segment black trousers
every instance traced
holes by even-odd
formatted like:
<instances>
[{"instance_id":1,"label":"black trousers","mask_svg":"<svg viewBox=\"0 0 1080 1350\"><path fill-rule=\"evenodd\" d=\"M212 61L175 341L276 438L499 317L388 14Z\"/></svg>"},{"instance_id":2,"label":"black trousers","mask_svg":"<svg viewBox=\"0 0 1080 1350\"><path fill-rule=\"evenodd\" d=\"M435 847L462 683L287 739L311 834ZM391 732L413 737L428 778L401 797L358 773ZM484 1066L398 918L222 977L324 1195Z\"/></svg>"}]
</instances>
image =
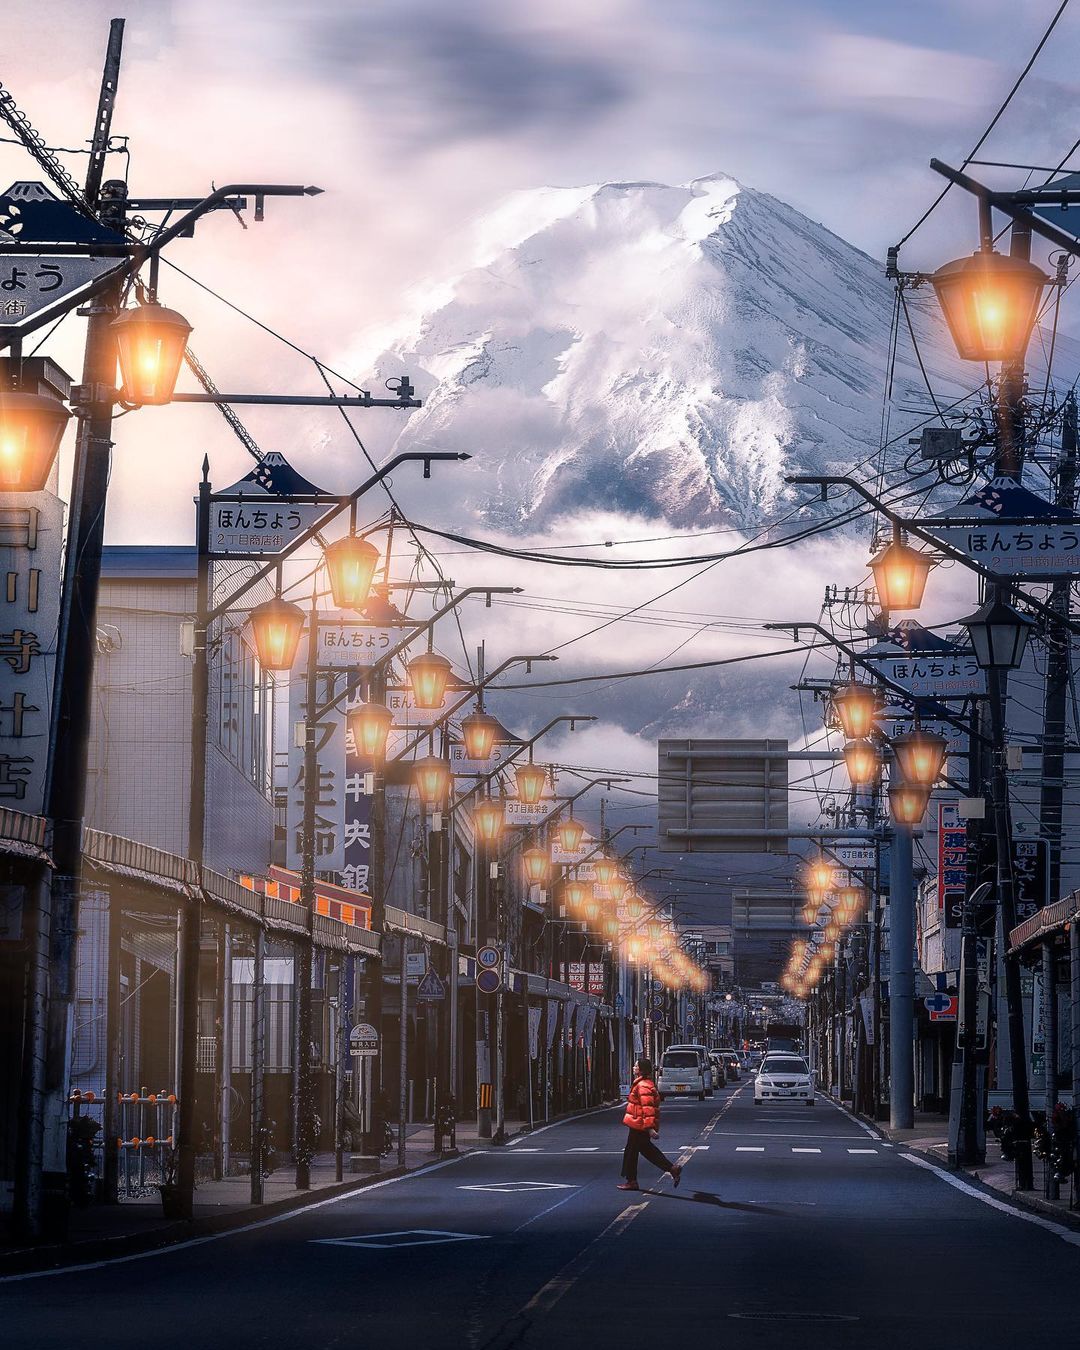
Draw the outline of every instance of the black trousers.
<instances>
[{"instance_id":1,"label":"black trousers","mask_svg":"<svg viewBox=\"0 0 1080 1350\"><path fill-rule=\"evenodd\" d=\"M670 1172L673 1165L654 1143L648 1131L628 1128L627 1140L624 1151L622 1169L622 1177L631 1182L637 1182L638 1160L639 1156L643 1156L661 1171Z\"/></svg>"}]
</instances>

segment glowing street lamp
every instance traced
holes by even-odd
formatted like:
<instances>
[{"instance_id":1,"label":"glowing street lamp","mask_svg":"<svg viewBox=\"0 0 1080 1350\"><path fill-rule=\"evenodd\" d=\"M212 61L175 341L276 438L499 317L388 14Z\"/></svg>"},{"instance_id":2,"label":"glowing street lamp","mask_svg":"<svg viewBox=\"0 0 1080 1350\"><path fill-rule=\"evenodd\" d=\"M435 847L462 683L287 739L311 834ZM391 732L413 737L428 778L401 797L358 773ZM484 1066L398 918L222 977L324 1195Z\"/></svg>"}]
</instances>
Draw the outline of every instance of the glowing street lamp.
<instances>
[{"instance_id":1,"label":"glowing street lamp","mask_svg":"<svg viewBox=\"0 0 1080 1350\"><path fill-rule=\"evenodd\" d=\"M338 608L361 610L367 605L374 575L380 556L377 548L366 539L350 534L330 542L323 551L334 604Z\"/></svg>"},{"instance_id":2,"label":"glowing street lamp","mask_svg":"<svg viewBox=\"0 0 1080 1350\"><path fill-rule=\"evenodd\" d=\"M540 848L531 848L524 851L522 857L523 867L526 880L529 885L544 885L548 880L550 873L550 860L547 850Z\"/></svg>"},{"instance_id":3,"label":"glowing street lamp","mask_svg":"<svg viewBox=\"0 0 1080 1350\"><path fill-rule=\"evenodd\" d=\"M928 807L931 791L929 786L918 784L901 783L889 786L888 792L891 817L897 824L912 826L920 824Z\"/></svg>"},{"instance_id":4,"label":"glowing street lamp","mask_svg":"<svg viewBox=\"0 0 1080 1350\"><path fill-rule=\"evenodd\" d=\"M834 880L834 869L825 859L817 859L808 866L807 873L807 884L808 894L817 891L826 892L832 888Z\"/></svg>"},{"instance_id":5,"label":"glowing street lamp","mask_svg":"<svg viewBox=\"0 0 1080 1350\"><path fill-rule=\"evenodd\" d=\"M414 782L421 801L427 807L439 808L445 805L448 800L451 780L450 768L446 760L436 756L427 756L416 760L413 766Z\"/></svg>"},{"instance_id":6,"label":"glowing street lamp","mask_svg":"<svg viewBox=\"0 0 1080 1350\"><path fill-rule=\"evenodd\" d=\"M555 832L560 849L567 853L576 853L580 846L584 831L584 824L573 817L569 816L558 823L555 827Z\"/></svg>"},{"instance_id":7,"label":"glowing street lamp","mask_svg":"<svg viewBox=\"0 0 1080 1350\"><path fill-rule=\"evenodd\" d=\"M624 907L629 920L635 922L642 917L644 910L644 903L637 895L631 895L624 901Z\"/></svg>"},{"instance_id":8,"label":"glowing street lamp","mask_svg":"<svg viewBox=\"0 0 1080 1350\"><path fill-rule=\"evenodd\" d=\"M610 916L603 919L602 930L603 934L606 940L610 942L617 940L620 930L620 925L616 916Z\"/></svg>"},{"instance_id":9,"label":"glowing street lamp","mask_svg":"<svg viewBox=\"0 0 1080 1350\"><path fill-rule=\"evenodd\" d=\"M601 886L609 887L618 871L618 864L616 860L608 857L598 857L594 863L594 869L596 880Z\"/></svg>"},{"instance_id":10,"label":"glowing street lamp","mask_svg":"<svg viewBox=\"0 0 1080 1350\"><path fill-rule=\"evenodd\" d=\"M478 839L485 845L491 845L497 842L503 831L505 820L503 802L495 798L484 798L477 802L472 813L473 824Z\"/></svg>"},{"instance_id":11,"label":"glowing street lamp","mask_svg":"<svg viewBox=\"0 0 1080 1350\"><path fill-rule=\"evenodd\" d=\"M0 391L0 491L31 492L43 490L50 475L70 413L58 399L38 394L13 391Z\"/></svg>"},{"instance_id":12,"label":"glowing street lamp","mask_svg":"<svg viewBox=\"0 0 1080 1350\"><path fill-rule=\"evenodd\" d=\"M622 901L630 885L629 881L622 873L616 873L607 886L611 898L617 903Z\"/></svg>"},{"instance_id":13,"label":"glowing street lamp","mask_svg":"<svg viewBox=\"0 0 1080 1350\"><path fill-rule=\"evenodd\" d=\"M564 882L562 892L562 898L568 912L574 915L578 915L592 895L592 889L591 884L580 880L571 878Z\"/></svg>"},{"instance_id":14,"label":"glowing street lamp","mask_svg":"<svg viewBox=\"0 0 1080 1350\"><path fill-rule=\"evenodd\" d=\"M127 403L138 405L164 405L172 401L191 326L182 315L155 302L150 302L121 312L110 325L115 335L121 376L121 400Z\"/></svg>"},{"instance_id":15,"label":"glowing street lamp","mask_svg":"<svg viewBox=\"0 0 1080 1350\"><path fill-rule=\"evenodd\" d=\"M918 728L909 733L898 737L892 743L901 778L906 782L926 786L933 786L937 781L944 766L947 750L947 742L944 736L926 732Z\"/></svg>"},{"instance_id":16,"label":"glowing street lamp","mask_svg":"<svg viewBox=\"0 0 1080 1350\"><path fill-rule=\"evenodd\" d=\"M848 741L843 748L843 755L849 779L853 786L865 786L877 782L881 771L881 755L874 743L866 739Z\"/></svg>"},{"instance_id":17,"label":"glowing street lamp","mask_svg":"<svg viewBox=\"0 0 1080 1350\"><path fill-rule=\"evenodd\" d=\"M478 761L486 761L491 757L496 737L500 729L497 719L478 708L477 710L462 719L461 730L467 758Z\"/></svg>"},{"instance_id":18,"label":"glowing street lamp","mask_svg":"<svg viewBox=\"0 0 1080 1350\"><path fill-rule=\"evenodd\" d=\"M601 905L594 895L590 895L585 901L582 907L585 919L590 924L596 924L600 918L601 910Z\"/></svg>"},{"instance_id":19,"label":"glowing street lamp","mask_svg":"<svg viewBox=\"0 0 1080 1350\"><path fill-rule=\"evenodd\" d=\"M932 561L930 557L902 542L898 525L894 524L892 541L869 561L878 598L883 608L889 611L915 610L920 607Z\"/></svg>"},{"instance_id":20,"label":"glowing street lamp","mask_svg":"<svg viewBox=\"0 0 1080 1350\"><path fill-rule=\"evenodd\" d=\"M530 763L515 766L515 777L518 800L524 805L535 805L539 803L547 780L547 771L543 766Z\"/></svg>"},{"instance_id":21,"label":"glowing street lamp","mask_svg":"<svg viewBox=\"0 0 1080 1350\"><path fill-rule=\"evenodd\" d=\"M249 619L258 660L263 669L279 671L291 669L305 625L305 613L299 606L276 596L252 609Z\"/></svg>"},{"instance_id":22,"label":"glowing street lamp","mask_svg":"<svg viewBox=\"0 0 1080 1350\"><path fill-rule=\"evenodd\" d=\"M878 701L875 689L869 685L853 681L847 685L833 691L831 696L832 702L846 737L853 740L865 739L874 728L874 717L878 707Z\"/></svg>"},{"instance_id":23,"label":"glowing street lamp","mask_svg":"<svg viewBox=\"0 0 1080 1350\"><path fill-rule=\"evenodd\" d=\"M452 667L450 662L438 653L431 651L418 655L408 662L407 671L412 691L417 707L425 709L441 708L445 699L445 693Z\"/></svg>"},{"instance_id":24,"label":"glowing street lamp","mask_svg":"<svg viewBox=\"0 0 1080 1350\"><path fill-rule=\"evenodd\" d=\"M959 356L963 359L981 362L1022 360L1036 322L1043 291L1051 280L1038 266L1026 259L983 249L973 255L944 264L930 278Z\"/></svg>"},{"instance_id":25,"label":"glowing street lamp","mask_svg":"<svg viewBox=\"0 0 1080 1350\"><path fill-rule=\"evenodd\" d=\"M378 761L384 758L388 736L394 715L383 703L368 702L348 711L347 716L348 728L352 735L357 755Z\"/></svg>"}]
</instances>

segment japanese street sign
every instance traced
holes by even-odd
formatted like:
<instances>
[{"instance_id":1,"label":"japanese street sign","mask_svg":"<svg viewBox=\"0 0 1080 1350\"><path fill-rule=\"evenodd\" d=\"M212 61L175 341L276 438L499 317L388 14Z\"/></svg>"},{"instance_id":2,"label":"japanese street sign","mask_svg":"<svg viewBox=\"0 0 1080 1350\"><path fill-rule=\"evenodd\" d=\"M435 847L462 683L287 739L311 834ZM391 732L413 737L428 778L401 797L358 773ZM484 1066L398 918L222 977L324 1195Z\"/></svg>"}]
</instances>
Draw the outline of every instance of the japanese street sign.
<instances>
[{"instance_id":1,"label":"japanese street sign","mask_svg":"<svg viewBox=\"0 0 1080 1350\"><path fill-rule=\"evenodd\" d=\"M481 993L494 994L502 987L502 981L500 973L494 969L480 969L475 978L476 987Z\"/></svg>"},{"instance_id":2,"label":"japanese street sign","mask_svg":"<svg viewBox=\"0 0 1080 1350\"><path fill-rule=\"evenodd\" d=\"M655 1008L650 1011L649 1016L650 1021L655 1024L661 1024L664 1020L664 1013L662 1009Z\"/></svg>"},{"instance_id":3,"label":"japanese street sign","mask_svg":"<svg viewBox=\"0 0 1080 1350\"><path fill-rule=\"evenodd\" d=\"M624 1011L625 1002L624 997L621 993L617 993L614 997L613 1006L613 1010L618 1013Z\"/></svg>"},{"instance_id":4,"label":"japanese street sign","mask_svg":"<svg viewBox=\"0 0 1080 1350\"><path fill-rule=\"evenodd\" d=\"M870 869L874 867L876 859L876 850L873 844L864 845L841 844L830 847L830 851L843 867L861 870Z\"/></svg>"},{"instance_id":5,"label":"japanese street sign","mask_svg":"<svg viewBox=\"0 0 1080 1350\"><path fill-rule=\"evenodd\" d=\"M54 494L44 491L31 494L5 493L0 511L0 569L6 579L0 600L0 806L36 815L44 814L44 792L49 739L50 714L60 596L63 505Z\"/></svg>"},{"instance_id":6,"label":"japanese street sign","mask_svg":"<svg viewBox=\"0 0 1080 1350\"><path fill-rule=\"evenodd\" d=\"M556 837L551 846L551 860L553 864L563 866L579 864L583 858L597 847L598 841L588 831L584 831L577 849L570 851L561 848Z\"/></svg>"},{"instance_id":7,"label":"japanese street sign","mask_svg":"<svg viewBox=\"0 0 1080 1350\"><path fill-rule=\"evenodd\" d=\"M346 778L345 769L345 714L339 707L327 712L316 728L318 778L315 787L315 864L318 871L342 871L345 865L344 851ZM302 870L304 803L304 748L296 745L295 738L290 741L288 787L286 804L287 866L294 870ZM292 726L305 720L305 680L295 679L289 683L289 719ZM332 674L319 677L319 702L327 701L336 690L333 686L342 676ZM304 669L306 637L298 657L298 669Z\"/></svg>"},{"instance_id":8,"label":"japanese street sign","mask_svg":"<svg viewBox=\"0 0 1080 1350\"><path fill-rule=\"evenodd\" d=\"M528 826L543 822L558 805L558 798L552 797L542 797L539 802L533 805L526 805L515 799L508 799L505 804L505 823L509 826Z\"/></svg>"},{"instance_id":9,"label":"japanese street sign","mask_svg":"<svg viewBox=\"0 0 1080 1350\"><path fill-rule=\"evenodd\" d=\"M967 755L969 737L963 730L950 722L931 717L919 716L918 727L926 733L943 737L946 742L948 755ZM896 706L888 706L875 720L882 733L891 740L914 731L917 724L912 711Z\"/></svg>"},{"instance_id":10,"label":"japanese street sign","mask_svg":"<svg viewBox=\"0 0 1080 1350\"><path fill-rule=\"evenodd\" d=\"M938 515L925 526L932 535L976 563L998 575L1052 577L1080 575L1080 518L1030 491L1011 478L998 477L979 488L956 507Z\"/></svg>"},{"instance_id":11,"label":"japanese street sign","mask_svg":"<svg viewBox=\"0 0 1080 1350\"><path fill-rule=\"evenodd\" d=\"M1023 922L1049 903L1049 844L1045 838L1025 839L1013 838L1012 845L1016 916L1017 923Z\"/></svg>"},{"instance_id":12,"label":"japanese street sign","mask_svg":"<svg viewBox=\"0 0 1080 1350\"><path fill-rule=\"evenodd\" d=\"M405 959L407 978L418 978L423 976L427 969L427 962L425 954L421 953L407 953Z\"/></svg>"},{"instance_id":13,"label":"japanese street sign","mask_svg":"<svg viewBox=\"0 0 1080 1350\"><path fill-rule=\"evenodd\" d=\"M373 761L358 754L346 720L345 751L345 776L343 788L344 865L341 870L340 879L342 885L365 893L369 891L371 836L371 796L364 791L365 775L374 770ZM363 700L362 691L358 690L348 706L358 705Z\"/></svg>"},{"instance_id":14,"label":"japanese street sign","mask_svg":"<svg viewBox=\"0 0 1080 1350\"><path fill-rule=\"evenodd\" d=\"M417 707L411 691L402 688L387 690L385 702L394 717L393 727L398 730L422 729L431 725L442 717L444 710L440 708L430 709Z\"/></svg>"},{"instance_id":15,"label":"japanese street sign","mask_svg":"<svg viewBox=\"0 0 1080 1350\"><path fill-rule=\"evenodd\" d=\"M495 967L499 964L500 958L499 949L489 944L478 948L476 955L476 964L483 969L490 969Z\"/></svg>"},{"instance_id":16,"label":"japanese street sign","mask_svg":"<svg viewBox=\"0 0 1080 1350\"><path fill-rule=\"evenodd\" d=\"M950 928L961 928L968 881L968 856L966 824L960 817L956 802L941 802L938 808L938 844L937 873L938 904L944 911L945 927Z\"/></svg>"},{"instance_id":17,"label":"japanese street sign","mask_svg":"<svg viewBox=\"0 0 1080 1350\"><path fill-rule=\"evenodd\" d=\"M369 667L402 638L400 630L366 623L344 612L333 611L319 616L317 663L320 668L346 668Z\"/></svg>"},{"instance_id":18,"label":"japanese street sign","mask_svg":"<svg viewBox=\"0 0 1080 1350\"><path fill-rule=\"evenodd\" d=\"M923 998L924 1005L929 1012L931 1021L956 1021L958 1008L958 996L940 992Z\"/></svg>"},{"instance_id":19,"label":"japanese street sign","mask_svg":"<svg viewBox=\"0 0 1080 1350\"><path fill-rule=\"evenodd\" d=\"M907 620L898 625L889 639L880 641L866 651L865 658L873 663L884 679L904 690L912 697L944 700L986 695L986 675L978 665L973 651L961 648L929 632L913 621Z\"/></svg>"},{"instance_id":20,"label":"japanese street sign","mask_svg":"<svg viewBox=\"0 0 1080 1350\"><path fill-rule=\"evenodd\" d=\"M323 503L291 501L290 497L319 495L321 490L297 473L279 452L272 451L250 473L229 488L212 494L210 504L210 554L217 557L262 555L279 553L323 519L336 504L332 498Z\"/></svg>"},{"instance_id":21,"label":"japanese street sign","mask_svg":"<svg viewBox=\"0 0 1080 1350\"><path fill-rule=\"evenodd\" d=\"M463 743L455 741L451 746L451 759L452 773L461 775L489 773L506 760L516 747L510 742L497 743L493 746L491 758L484 760L478 760L467 757Z\"/></svg>"},{"instance_id":22,"label":"japanese street sign","mask_svg":"<svg viewBox=\"0 0 1080 1350\"><path fill-rule=\"evenodd\" d=\"M417 999L423 1001L435 1001L444 1000L446 993L445 986L433 967L430 967L417 988Z\"/></svg>"},{"instance_id":23,"label":"japanese street sign","mask_svg":"<svg viewBox=\"0 0 1080 1350\"><path fill-rule=\"evenodd\" d=\"M62 301L69 302L91 283L124 265L124 257L41 255L26 252L5 253L5 244L31 245L36 243L71 244L73 254L90 244L111 245L125 249L127 242L121 234L80 213L75 207L58 199L44 183L24 181L13 184L0 198L0 325L16 326Z\"/></svg>"},{"instance_id":24,"label":"japanese street sign","mask_svg":"<svg viewBox=\"0 0 1080 1350\"><path fill-rule=\"evenodd\" d=\"M362 1023L353 1027L350 1033L349 1045L351 1057L370 1057L378 1054L379 1046L379 1037L375 1028L371 1024Z\"/></svg>"}]
</instances>

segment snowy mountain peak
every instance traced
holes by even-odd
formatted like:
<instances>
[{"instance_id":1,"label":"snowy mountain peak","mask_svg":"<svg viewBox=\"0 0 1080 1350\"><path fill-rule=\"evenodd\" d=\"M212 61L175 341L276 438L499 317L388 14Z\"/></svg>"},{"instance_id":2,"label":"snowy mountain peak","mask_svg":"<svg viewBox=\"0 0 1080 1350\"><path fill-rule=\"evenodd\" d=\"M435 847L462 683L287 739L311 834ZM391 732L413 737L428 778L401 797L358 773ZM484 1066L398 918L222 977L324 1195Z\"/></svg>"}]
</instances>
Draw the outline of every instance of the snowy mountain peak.
<instances>
[{"instance_id":1,"label":"snowy mountain peak","mask_svg":"<svg viewBox=\"0 0 1080 1350\"><path fill-rule=\"evenodd\" d=\"M426 405L403 429L396 448L466 450L473 454L471 507L494 525L541 524L595 505L680 525L725 519L746 526L772 511L786 492L785 473L865 460L877 442L893 292L878 263L785 204L719 173L676 186L650 182L618 182L530 191L513 196L477 226L475 267L435 288L417 329L393 342L379 364L383 376L409 370Z\"/></svg>"}]
</instances>

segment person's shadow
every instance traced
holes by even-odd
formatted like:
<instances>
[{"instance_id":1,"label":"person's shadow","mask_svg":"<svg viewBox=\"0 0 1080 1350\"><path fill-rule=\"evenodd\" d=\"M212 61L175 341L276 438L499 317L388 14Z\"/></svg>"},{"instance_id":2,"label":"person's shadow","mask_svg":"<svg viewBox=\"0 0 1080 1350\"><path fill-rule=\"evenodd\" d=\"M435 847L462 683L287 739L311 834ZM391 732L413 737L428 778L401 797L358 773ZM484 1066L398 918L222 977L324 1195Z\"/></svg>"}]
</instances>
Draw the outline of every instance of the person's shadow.
<instances>
[{"instance_id":1,"label":"person's shadow","mask_svg":"<svg viewBox=\"0 0 1080 1350\"><path fill-rule=\"evenodd\" d=\"M698 1190L684 1196L667 1191L645 1190L646 1194L660 1198L688 1203L704 1204L723 1209L763 1215L786 1217L796 1217L786 1210L773 1208L759 1204L730 1201L726 1201L713 1193Z\"/></svg>"}]
</instances>

